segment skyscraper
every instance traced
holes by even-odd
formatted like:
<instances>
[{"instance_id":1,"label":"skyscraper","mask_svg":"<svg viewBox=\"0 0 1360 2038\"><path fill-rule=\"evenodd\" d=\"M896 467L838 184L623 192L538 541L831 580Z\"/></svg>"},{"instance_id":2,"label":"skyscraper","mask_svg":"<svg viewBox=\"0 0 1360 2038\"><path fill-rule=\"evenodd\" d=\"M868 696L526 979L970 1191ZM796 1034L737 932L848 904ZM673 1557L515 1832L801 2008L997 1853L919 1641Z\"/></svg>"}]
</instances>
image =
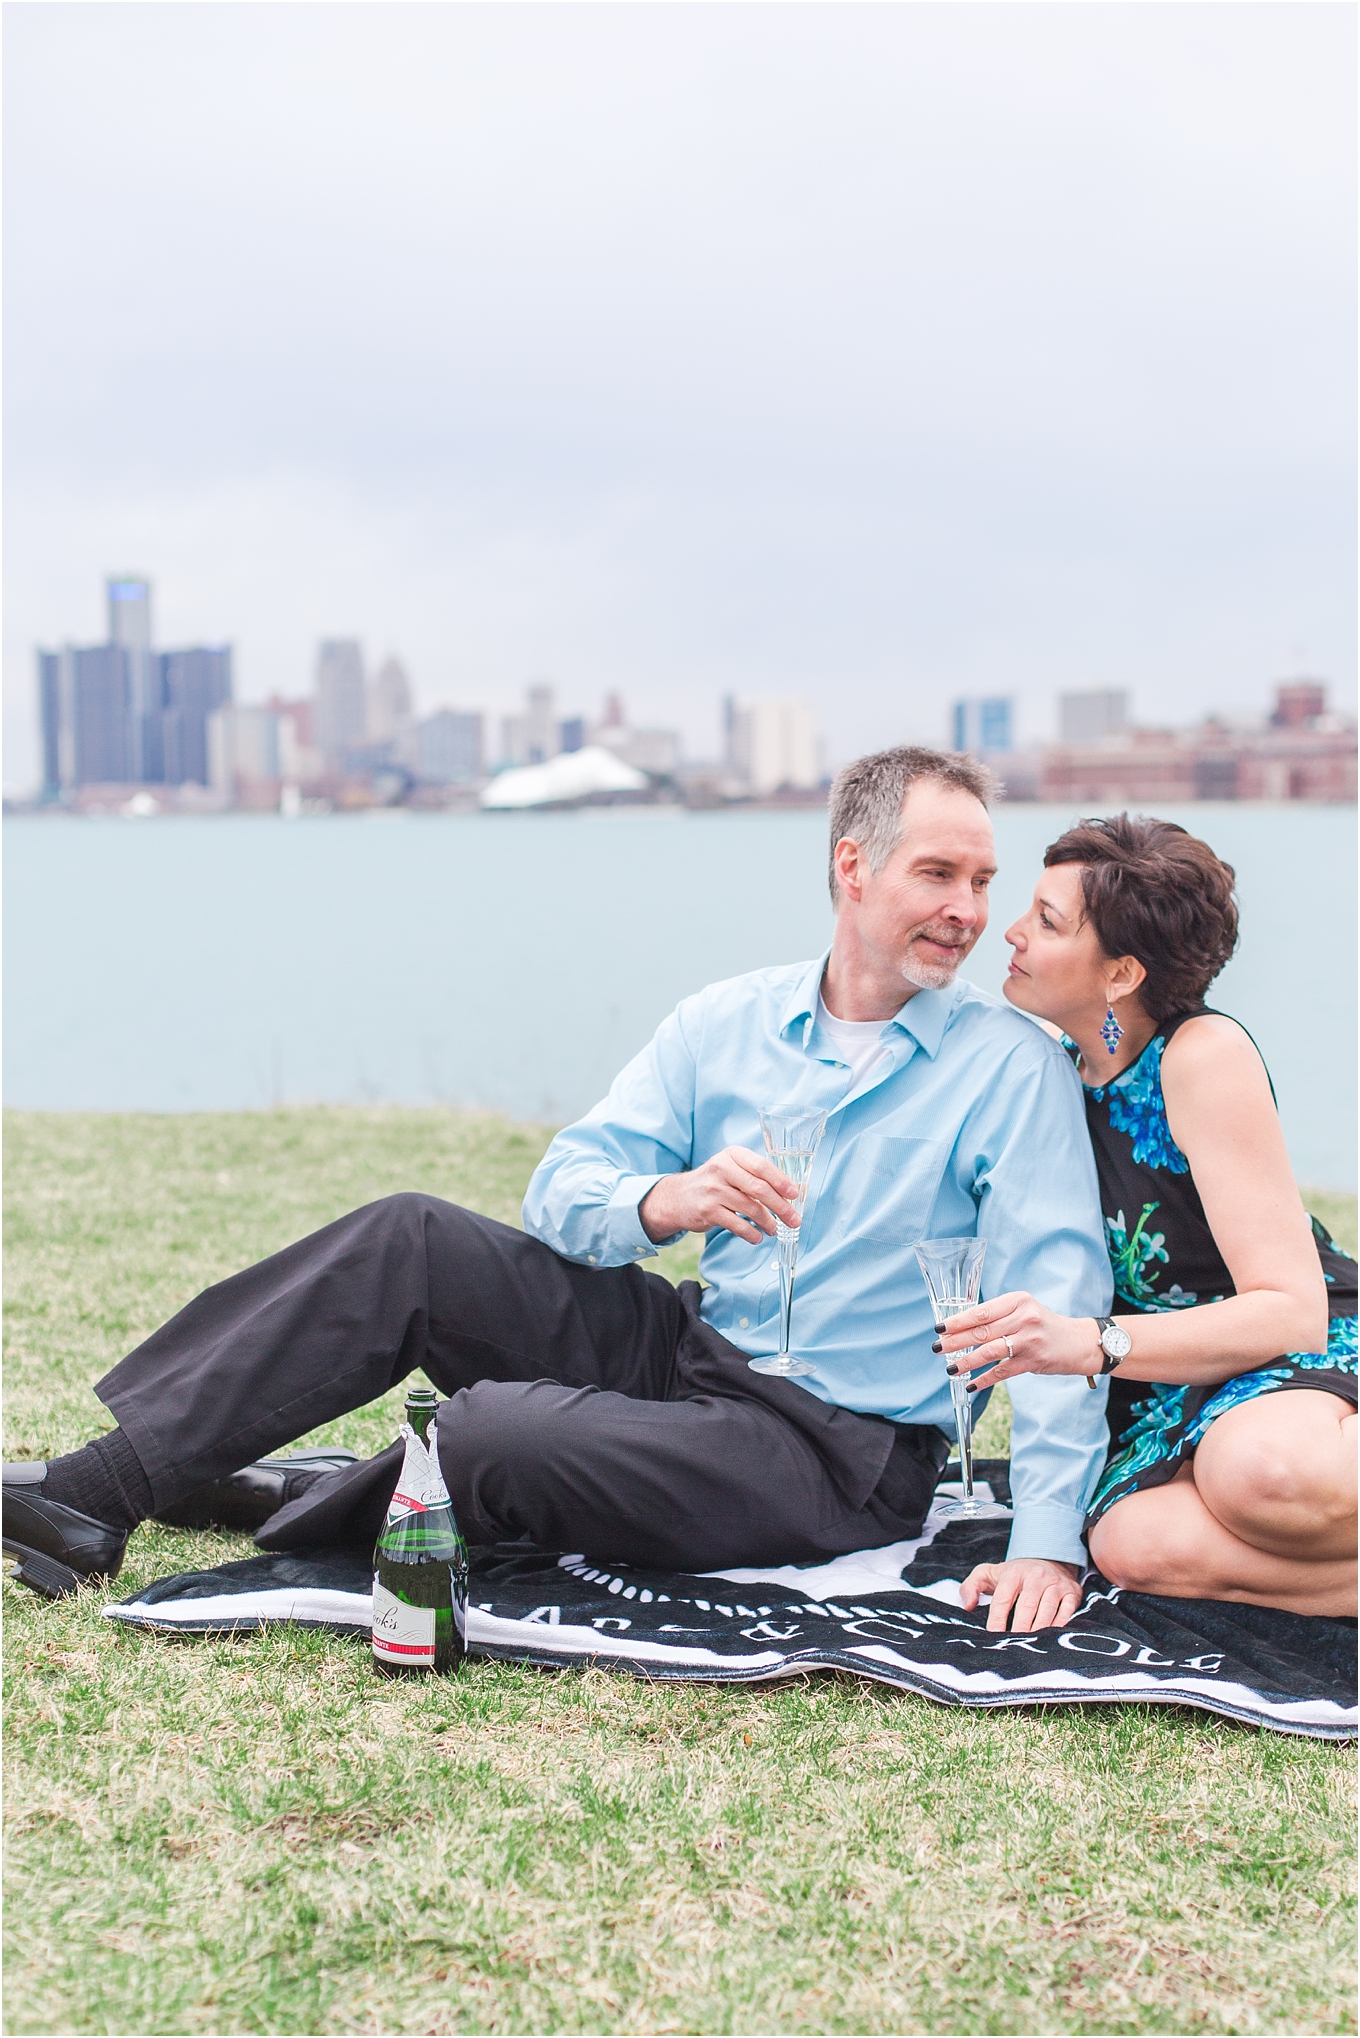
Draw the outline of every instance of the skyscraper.
<instances>
[{"instance_id":1,"label":"skyscraper","mask_svg":"<svg viewBox=\"0 0 1360 2038\"><path fill-rule=\"evenodd\" d=\"M129 724L125 778L158 783L164 776L164 756L161 723L162 701L159 672L152 649L151 586L147 579L133 575L118 575L107 578L108 646L120 648L126 655L129 699Z\"/></svg>"},{"instance_id":2,"label":"skyscraper","mask_svg":"<svg viewBox=\"0 0 1360 2038\"><path fill-rule=\"evenodd\" d=\"M367 691L367 750L372 763L394 765L413 771L418 769L419 757L411 685L404 667L396 657L389 657L379 669Z\"/></svg>"},{"instance_id":3,"label":"skyscraper","mask_svg":"<svg viewBox=\"0 0 1360 2038\"><path fill-rule=\"evenodd\" d=\"M167 784L209 783L208 717L232 700L232 655L230 646L216 647L196 647L160 654L157 660L164 708L161 714L163 779Z\"/></svg>"},{"instance_id":4,"label":"skyscraper","mask_svg":"<svg viewBox=\"0 0 1360 2038\"><path fill-rule=\"evenodd\" d=\"M151 583L137 576L122 575L107 580L109 640L105 645L38 652L38 678L43 744L43 797L54 798L82 784L137 783L208 783L207 716L232 697L232 654L229 646L199 647L157 654L151 646Z\"/></svg>"},{"instance_id":5,"label":"skyscraper","mask_svg":"<svg viewBox=\"0 0 1360 2038\"><path fill-rule=\"evenodd\" d=\"M409 680L404 668L396 658L388 658L378 671L368 692L366 736L373 742L390 742L396 740L410 722L412 713L412 695Z\"/></svg>"},{"instance_id":6,"label":"skyscraper","mask_svg":"<svg viewBox=\"0 0 1360 2038\"><path fill-rule=\"evenodd\" d=\"M63 768L62 653L37 652L40 720L43 764L41 797L49 802L57 797L63 784L71 782L74 772Z\"/></svg>"},{"instance_id":7,"label":"skyscraper","mask_svg":"<svg viewBox=\"0 0 1360 2038\"><path fill-rule=\"evenodd\" d=\"M232 800L240 799L244 786L272 782L280 779L280 718L266 707L225 704L210 714L207 724L207 750L210 783Z\"/></svg>"},{"instance_id":8,"label":"skyscraper","mask_svg":"<svg viewBox=\"0 0 1360 2038\"><path fill-rule=\"evenodd\" d=\"M783 789L811 789L819 783L820 775L816 729L810 706L797 699L767 699L733 704L727 718L728 768L757 796Z\"/></svg>"},{"instance_id":9,"label":"skyscraper","mask_svg":"<svg viewBox=\"0 0 1360 2038\"><path fill-rule=\"evenodd\" d=\"M1006 752L1013 748L1012 702L1004 697L958 700L953 707L953 748L957 751L977 754L985 751Z\"/></svg>"},{"instance_id":10,"label":"skyscraper","mask_svg":"<svg viewBox=\"0 0 1360 2038\"><path fill-rule=\"evenodd\" d=\"M357 639L323 640L318 649L316 672L316 706L314 720L314 742L330 769L342 768L345 750L363 744L368 723L362 648Z\"/></svg>"},{"instance_id":11,"label":"skyscraper","mask_svg":"<svg viewBox=\"0 0 1360 2038\"><path fill-rule=\"evenodd\" d=\"M1065 693L1060 698L1061 740L1066 744L1079 744L1103 739L1120 733L1128 726L1127 693L1122 690L1103 690L1079 693Z\"/></svg>"},{"instance_id":12,"label":"skyscraper","mask_svg":"<svg viewBox=\"0 0 1360 2038\"><path fill-rule=\"evenodd\" d=\"M539 683L526 690L526 709L522 715L504 717L501 722L502 762L514 766L545 763L558 754L561 746L560 726L556 714L554 689L548 684Z\"/></svg>"},{"instance_id":13,"label":"skyscraper","mask_svg":"<svg viewBox=\"0 0 1360 2038\"><path fill-rule=\"evenodd\" d=\"M484 775L483 718L481 714L442 709L417 724L418 776L428 784L474 783Z\"/></svg>"},{"instance_id":14,"label":"skyscraper","mask_svg":"<svg viewBox=\"0 0 1360 2038\"><path fill-rule=\"evenodd\" d=\"M69 645L54 653L38 652L39 683L43 730L44 796L53 799L65 788L88 784L128 783L133 774L131 704L127 652L120 646L77 647Z\"/></svg>"}]
</instances>

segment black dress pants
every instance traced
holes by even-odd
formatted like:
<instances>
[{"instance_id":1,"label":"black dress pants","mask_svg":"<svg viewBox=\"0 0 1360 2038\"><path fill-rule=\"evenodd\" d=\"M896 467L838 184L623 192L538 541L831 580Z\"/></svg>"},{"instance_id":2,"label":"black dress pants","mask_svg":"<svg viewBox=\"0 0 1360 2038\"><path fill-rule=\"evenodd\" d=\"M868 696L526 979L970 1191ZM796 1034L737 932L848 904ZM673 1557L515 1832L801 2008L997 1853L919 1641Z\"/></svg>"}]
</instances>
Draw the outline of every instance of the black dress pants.
<instances>
[{"instance_id":1,"label":"black dress pants","mask_svg":"<svg viewBox=\"0 0 1360 2038\"><path fill-rule=\"evenodd\" d=\"M748 1564L808 1563L917 1534L949 1451L941 1431L832 1408L793 1382L752 1374L742 1353L701 1321L697 1283L679 1289L637 1267L583 1268L519 1231L430 1196L412 1193L383 1198L203 1292L110 1372L96 1388L143 1461L157 1509L379 1396L419 1367L446 1396L437 1428L441 1463L459 1522L473 1543L529 1537L536 1546L656 1566L702 1569Z\"/></svg>"}]
</instances>

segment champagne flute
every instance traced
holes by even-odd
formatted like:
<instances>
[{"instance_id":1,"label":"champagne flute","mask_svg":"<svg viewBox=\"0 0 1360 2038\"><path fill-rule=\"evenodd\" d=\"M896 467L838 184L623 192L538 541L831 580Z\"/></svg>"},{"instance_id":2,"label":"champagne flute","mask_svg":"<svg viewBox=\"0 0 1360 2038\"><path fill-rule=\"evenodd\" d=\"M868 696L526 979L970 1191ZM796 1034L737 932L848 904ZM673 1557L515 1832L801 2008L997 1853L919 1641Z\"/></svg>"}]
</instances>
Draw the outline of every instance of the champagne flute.
<instances>
[{"instance_id":1,"label":"champagne flute","mask_svg":"<svg viewBox=\"0 0 1360 2038\"><path fill-rule=\"evenodd\" d=\"M915 1248L933 1308L935 1325L942 1325L949 1317L977 1304L987 1240L975 1237L922 1240ZM967 1381L961 1374L949 1378L958 1444L964 1497L955 1514L960 1518L975 1518L982 1512L973 1494L972 1420L973 1398L967 1391Z\"/></svg>"},{"instance_id":2,"label":"champagne flute","mask_svg":"<svg viewBox=\"0 0 1360 2038\"><path fill-rule=\"evenodd\" d=\"M808 1183L828 1114L823 1110L771 1109L760 1110L759 1115L767 1155L795 1187L794 1202L806 1218ZM777 1356L749 1359L750 1369L762 1374L785 1378L814 1373L815 1367L790 1355L791 1311L801 1228L790 1227L776 1216L777 1262L781 1296L780 1347Z\"/></svg>"}]
</instances>

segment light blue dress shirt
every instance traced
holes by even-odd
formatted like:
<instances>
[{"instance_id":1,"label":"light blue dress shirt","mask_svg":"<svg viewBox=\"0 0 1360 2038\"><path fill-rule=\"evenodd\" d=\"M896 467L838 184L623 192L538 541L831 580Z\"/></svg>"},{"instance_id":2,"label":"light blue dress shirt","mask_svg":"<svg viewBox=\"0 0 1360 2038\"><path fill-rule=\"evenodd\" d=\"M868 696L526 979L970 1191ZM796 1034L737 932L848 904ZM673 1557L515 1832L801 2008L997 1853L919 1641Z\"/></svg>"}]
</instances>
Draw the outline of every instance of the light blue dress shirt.
<instances>
[{"instance_id":1,"label":"light blue dress shirt","mask_svg":"<svg viewBox=\"0 0 1360 2038\"><path fill-rule=\"evenodd\" d=\"M717 983L683 1002L617 1078L604 1102L555 1138L531 1180L522 1211L526 1230L569 1259L603 1267L644 1260L654 1253L637 1206L663 1175L694 1168L732 1144L763 1152L758 1107L824 1108L830 1115L811 1178L801 1240L793 1319L795 1351L817 1369L796 1383L828 1403L954 1432L945 1361L931 1351L934 1318L912 1245L923 1237L985 1236L983 1298L1023 1288L1063 1315L1105 1315L1113 1299L1093 1161L1075 1067L1050 1036L996 997L966 983L914 994L882 1029L887 1055L857 1088L816 1015L825 957ZM1016 1510L1009 1554L1085 1562L1079 1531L1107 1449L1106 1384L1091 1392L1084 1375L1013 1378L1012 1490ZM778 1350L779 1292L772 1240L753 1245L719 1229L707 1234L700 1265L705 1321L753 1357Z\"/></svg>"}]
</instances>

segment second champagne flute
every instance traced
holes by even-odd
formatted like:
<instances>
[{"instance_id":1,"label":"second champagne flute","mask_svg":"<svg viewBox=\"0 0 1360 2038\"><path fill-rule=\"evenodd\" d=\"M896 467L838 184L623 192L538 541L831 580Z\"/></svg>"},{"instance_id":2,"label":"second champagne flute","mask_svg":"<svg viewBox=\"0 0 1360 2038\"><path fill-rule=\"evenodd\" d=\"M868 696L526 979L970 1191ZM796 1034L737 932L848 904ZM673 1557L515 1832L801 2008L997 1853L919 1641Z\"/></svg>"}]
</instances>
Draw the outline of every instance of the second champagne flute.
<instances>
[{"instance_id":1,"label":"second champagne flute","mask_svg":"<svg viewBox=\"0 0 1360 2038\"><path fill-rule=\"evenodd\" d=\"M765 1109L759 1113L767 1156L796 1187L795 1199L801 1215L806 1220L808 1186L815 1156L827 1121L827 1112ZM776 1356L748 1360L750 1368L759 1373L783 1378L814 1373L815 1367L790 1355L791 1312L800 1230L786 1225L776 1217L777 1259L781 1298L780 1347Z\"/></svg>"},{"instance_id":2,"label":"second champagne flute","mask_svg":"<svg viewBox=\"0 0 1360 2038\"><path fill-rule=\"evenodd\" d=\"M953 1315L978 1303L986 1240L974 1237L922 1240L914 1248L926 1282L937 1327ZM982 1512L973 1495L972 1428L973 1397L968 1394L966 1378L956 1374L949 1380L960 1458L963 1499L956 1512L962 1518L973 1518Z\"/></svg>"}]
</instances>

